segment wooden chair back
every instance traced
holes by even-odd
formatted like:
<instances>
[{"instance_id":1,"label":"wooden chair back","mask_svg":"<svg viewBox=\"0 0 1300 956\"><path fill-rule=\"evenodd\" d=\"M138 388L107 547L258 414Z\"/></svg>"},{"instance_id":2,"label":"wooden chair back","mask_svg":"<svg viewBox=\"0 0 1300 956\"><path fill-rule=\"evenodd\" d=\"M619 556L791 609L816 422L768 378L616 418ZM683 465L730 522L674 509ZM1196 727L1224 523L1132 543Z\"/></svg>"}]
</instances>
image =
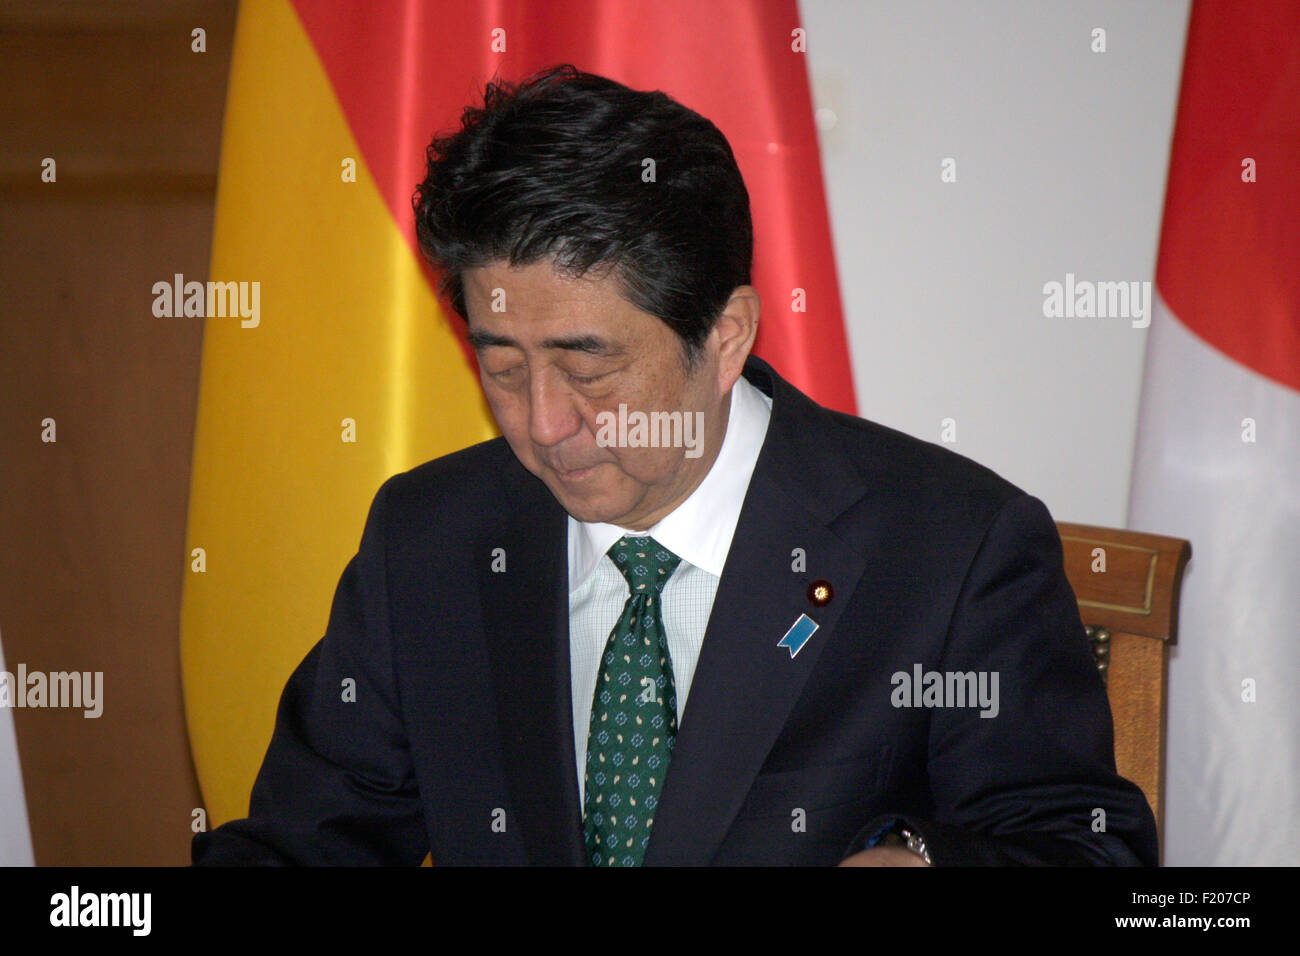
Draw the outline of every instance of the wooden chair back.
<instances>
[{"instance_id":1,"label":"wooden chair back","mask_svg":"<svg viewBox=\"0 0 1300 956\"><path fill-rule=\"evenodd\" d=\"M1056 522L1063 546L1066 573L1078 601L1080 614L1093 646L1094 654L1106 685L1114 722L1115 754L1118 772L1141 787L1155 815L1163 850L1164 768L1169 647L1176 641L1180 586L1184 568L1191 555L1191 544L1183 539L1112 528Z\"/></svg>"}]
</instances>

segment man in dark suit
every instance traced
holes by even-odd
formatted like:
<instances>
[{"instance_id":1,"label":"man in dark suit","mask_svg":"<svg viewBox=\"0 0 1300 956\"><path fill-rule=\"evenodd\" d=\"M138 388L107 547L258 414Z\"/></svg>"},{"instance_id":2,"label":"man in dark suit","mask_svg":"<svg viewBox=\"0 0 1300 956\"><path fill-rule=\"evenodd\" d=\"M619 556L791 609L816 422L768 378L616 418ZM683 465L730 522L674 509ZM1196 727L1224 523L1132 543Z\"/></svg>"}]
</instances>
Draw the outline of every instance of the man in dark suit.
<instances>
[{"instance_id":1,"label":"man in dark suit","mask_svg":"<svg viewBox=\"0 0 1300 956\"><path fill-rule=\"evenodd\" d=\"M972 461L879 425L819 407L751 353L760 310L750 273L749 201L725 140L712 124L660 94L639 93L598 77L558 69L516 87L494 84L454 137L435 141L415 205L421 241L469 328L486 396L504 436L395 475L376 494L357 554L341 577L326 633L288 681L247 817L194 837L195 863L317 863L460 864L1155 864L1155 821L1140 790L1115 773L1110 712L1063 569L1059 536L1044 504ZM656 190L636 178L641 156L662 156Z\"/></svg>"}]
</instances>

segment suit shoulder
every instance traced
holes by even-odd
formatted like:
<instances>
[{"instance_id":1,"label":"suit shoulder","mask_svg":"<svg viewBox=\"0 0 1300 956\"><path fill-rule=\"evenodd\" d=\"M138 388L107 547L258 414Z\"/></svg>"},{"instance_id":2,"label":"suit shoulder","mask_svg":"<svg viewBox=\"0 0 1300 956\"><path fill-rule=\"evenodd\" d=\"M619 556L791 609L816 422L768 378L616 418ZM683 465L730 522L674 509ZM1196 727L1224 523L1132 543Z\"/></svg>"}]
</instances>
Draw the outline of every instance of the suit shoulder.
<instances>
[{"instance_id":1,"label":"suit shoulder","mask_svg":"<svg viewBox=\"0 0 1300 956\"><path fill-rule=\"evenodd\" d=\"M498 437L425 462L386 480L376 497L385 500L389 516L400 520L414 518L433 511L444 521L457 514L469 515L494 512L499 508L505 489L503 479L509 469L520 467L505 439Z\"/></svg>"},{"instance_id":2,"label":"suit shoulder","mask_svg":"<svg viewBox=\"0 0 1300 956\"><path fill-rule=\"evenodd\" d=\"M957 511L975 519L990 518L1010 500L1028 493L988 467L943 445L921 439L877 422L837 412L830 412L841 436L850 460L869 485L892 495L900 502L912 502L918 508L941 512Z\"/></svg>"}]
</instances>

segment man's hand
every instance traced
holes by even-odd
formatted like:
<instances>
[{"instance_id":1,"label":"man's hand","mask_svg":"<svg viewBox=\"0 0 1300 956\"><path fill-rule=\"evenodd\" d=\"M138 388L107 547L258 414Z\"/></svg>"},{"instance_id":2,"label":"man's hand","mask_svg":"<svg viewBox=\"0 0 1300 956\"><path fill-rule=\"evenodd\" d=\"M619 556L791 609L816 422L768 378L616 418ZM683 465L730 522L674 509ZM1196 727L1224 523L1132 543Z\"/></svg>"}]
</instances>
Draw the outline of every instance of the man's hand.
<instances>
[{"instance_id":1,"label":"man's hand","mask_svg":"<svg viewBox=\"0 0 1300 956\"><path fill-rule=\"evenodd\" d=\"M903 845L890 844L877 846L854 854L841 861L840 866L929 866L920 855L909 850Z\"/></svg>"}]
</instances>

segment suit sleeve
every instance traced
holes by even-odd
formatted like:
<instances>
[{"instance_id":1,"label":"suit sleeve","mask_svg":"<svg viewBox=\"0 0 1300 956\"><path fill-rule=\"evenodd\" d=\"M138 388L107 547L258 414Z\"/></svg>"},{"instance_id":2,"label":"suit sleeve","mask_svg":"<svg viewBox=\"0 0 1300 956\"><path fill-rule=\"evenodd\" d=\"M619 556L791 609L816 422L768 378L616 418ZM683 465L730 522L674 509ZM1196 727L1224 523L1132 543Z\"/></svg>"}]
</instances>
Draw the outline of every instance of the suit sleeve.
<instances>
[{"instance_id":1,"label":"suit sleeve","mask_svg":"<svg viewBox=\"0 0 1300 956\"><path fill-rule=\"evenodd\" d=\"M899 812L874 819L857 834L844 856L865 848L891 820L904 820L924 837L935 865L1156 865L1158 857L1155 819L1140 788L1115 773L1111 714L1105 690L1088 647L1075 597L1065 575L1059 535L1046 507L1036 498L1022 494L1007 501L992 521L969 569L952 617L939 670L984 673L998 678L997 713L984 718L977 707L942 707L931 710L927 762L934 820Z\"/></svg>"},{"instance_id":2,"label":"suit sleeve","mask_svg":"<svg viewBox=\"0 0 1300 956\"><path fill-rule=\"evenodd\" d=\"M192 860L195 865L418 865L429 849L398 698L386 596L384 526L387 482L373 502L358 552L344 570L335 593L326 633L291 675L280 698L273 735L251 793L249 815L193 837Z\"/></svg>"}]
</instances>

